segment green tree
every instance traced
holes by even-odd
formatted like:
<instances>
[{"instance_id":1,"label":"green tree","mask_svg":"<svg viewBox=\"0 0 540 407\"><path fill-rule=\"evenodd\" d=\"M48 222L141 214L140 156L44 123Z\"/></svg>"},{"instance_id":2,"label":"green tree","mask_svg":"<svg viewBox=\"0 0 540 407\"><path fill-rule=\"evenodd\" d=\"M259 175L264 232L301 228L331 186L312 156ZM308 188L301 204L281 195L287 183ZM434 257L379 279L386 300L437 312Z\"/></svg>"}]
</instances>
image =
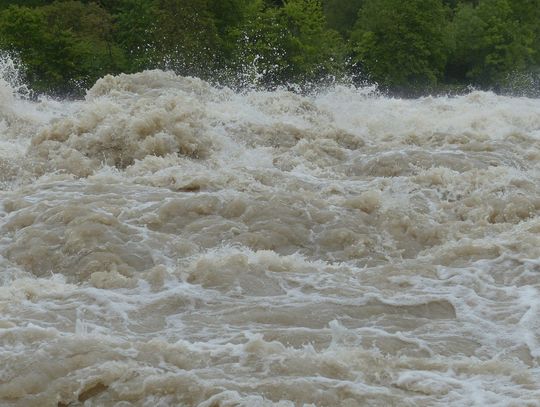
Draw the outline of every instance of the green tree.
<instances>
[{"instance_id":1,"label":"green tree","mask_svg":"<svg viewBox=\"0 0 540 407\"><path fill-rule=\"evenodd\" d=\"M108 73L118 73L126 68L126 62L123 52L115 43L113 37L113 17L103 8L96 3L85 3L75 0L57 1L50 5L41 8L47 20L48 29L55 32L65 30L69 31L75 39L73 47L78 61L77 65L78 79L83 87L91 86L98 78Z\"/></svg>"},{"instance_id":2,"label":"green tree","mask_svg":"<svg viewBox=\"0 0 540 407\"><path fill-rule=\"evenodd\" d=\"M115 40L119 47L123 49L129 61L128 70L132 72L159 66L164 58L163 47L157 46L159 38L159 21L161 14L156 0L121 0L119 2L116 17L115 36Z\"/></svg>"},{"instance_id":3,"label":"green tree","mask_svg":"<svg viewBox=\"0 0 540 407\"><path fill-rule=\"evenodd\" d=\"M306 83L319 80L329 75L338 75L343 71L344 45L341 38L337 32L328 28L320 0L287 0L282 7L265 7L247 28L244 44L240 47L242 59L257 66L259 74L263 74L263 83L284 83L293 82Z\"/></svg>"},{"instance_id":4,"label":"green tree","mask_svg":"<svg viewBox=\"0 0 540 407\"><path fill-rule=\"evenodd\" d=\"M540 64L540 0L515 0L509 3L512 8L513 16L517 21L523 31L525 36L530 37L530 41L532 42L531 49L531 55L534 61L534 68L538 69Z\"/></svg>"},{"instance_id":5,"label":"green tree","mask_svg":"<svg viewBox=\"0 0 540 407\"><path fill-rule=\"evenodd\" d=\"M173 69L180 73L208 78L215 72L220 42L215 21L209 7L209 0L158 0L159 11L156 34L154 45L164 58L162 65L168 69Z\"/></svg>"},{"instance_id":6,"label":"green tree","mask_svg":"<svg viewBox=\"0 0 540 407\"><path fill-rule=\"evenodd\" d=\"M0 0L0 10L12 6L17 6L34 7L41 6L49 4L50 4L55 0Z\"/></svg>"},{"instance_id":7,"label":"green tree","mask_svg":"<svg viewBox=\"0 0 540 407\"><path fill-rule=\"evenodd\" d=\"M221 60L220 68L223 68L231 62L234 57L236 49L244 34L247 23L256 18L258 12L262 9L262 0L210 0L209 4L209 8L212 14L219 37L219 56Z\"/></svg>"},{"instance_id":8,"label":"green tree","mask_svg":"<svg viewBox=\"0 0 540 407\"><path fill-rule=\"evenodd\" d=\"M42 10L16 6L12 6L0 12L0 47L20 55L26 69L28 80L33 86L35 90L42 92L69 92L75 84L73 74L76 70L77 64L77 57L75 49L76 40L70 31L61 29L49 29L46 17Z\"/></svg>"},{"instance_id":9,"label":"green tree","mask_svg":"<svg viewBox=\"0 0 540 407\"><path fill-rule=\"evenodd\" d=\"M287 39L287 50L292 63L291 76L295 78L305 78L309 80L314 80L324 77L325 75L338 73L343 65L343 56L344 46L337 32L328 28L322 8L321 2L317 0L290 0L285 3L283 10L284 19L290 35Z\"/></svg>"},{"instance_id":10,"label":"green tree","mask_svg":"<svg viewBox=\"0 0 540 407\"><path fill-rule=\"evenodd\" d=\"M322 2L325 14L329 27L339 32L344 36L348 36L353 28L357 20L358 12L365 0L326 0Z\"/></svg>"},{"instance_id":11,"label":"green tree","mask_svg":"<svg viewBox=\"0 0 540 407\"><path fill-rule=\"evenodd\" d=\"M130 58L132 70L138 70L152 68L172 69L183 75L193 75L209 78L218 65L220 50L220 40L214 17L210 9L210 0L122 0L117 9L117 33L116 37L119 44L125 51Z\"/></svg>"},{"instance_id":12,"label":"green tree","mask_svg":"<svg viewBox=\"0 0 540 407\"><path fill-rule=\"evenodd\" d=\"M105 73L132 72L150 68L174 69L178 74L199 76L206 79L257 83L268 86L293 83L317 83L320 79L340 75L351 66L344 61L355 62L350 72L363 78L368 77L393 90L422 91L445 82L454 85L472 83L482 87L531 88L540 84L540 0L63 0L0 0L0 48L17 54L25 66L29 82L36 90L60 93L80 93Z\"/></svg>"},{"instance_id":13,"label":"green tree","mask_svg":"<svg viewBox=\"0 0 540 407\"><path fill-rule=\"evenodd\" d=\"M355 59L371 77L382 85L404 89L409 89L419 86L423 87L437 84L444 72L447 44L445 40L446 14L441 0L366 0L360 11L357 23L351 37L352 50Z\"/></svg>"},{"instance_id":14,"label":"green tree","mask_svg":"<svg viewBox=\"0 0 540 407\"><path fill-rule=\"evenodd\" d=\"M25 67L28 79L34 89L39 92L70 94L80 94L98 78L107 73L115 73L124 69L125 61L122 51L113 43L112 34L113 24L112 17L103 9L94 3L85 4L79 1L69 0L34 8L15 6L11 6L0 12L0 48L7 49L19 55Z\"/></svg>"},{"instance_id":15,"label":"green tree","mask_svg":"<svg viewBox=\"0 0 540 407\"><path fill-rule=\"evenodd\" d=\"M482 86L501 85L513 73L526 71L531 65L535 52L535 44L534 27L523 23L517 16L509 0L481 0L477 8L467 4L460 5L451 26L451 32L455 41L455 46L450 58L447 71L449 78L456 81L462 81L467 80Z\"/></svg>"}]
</instances>

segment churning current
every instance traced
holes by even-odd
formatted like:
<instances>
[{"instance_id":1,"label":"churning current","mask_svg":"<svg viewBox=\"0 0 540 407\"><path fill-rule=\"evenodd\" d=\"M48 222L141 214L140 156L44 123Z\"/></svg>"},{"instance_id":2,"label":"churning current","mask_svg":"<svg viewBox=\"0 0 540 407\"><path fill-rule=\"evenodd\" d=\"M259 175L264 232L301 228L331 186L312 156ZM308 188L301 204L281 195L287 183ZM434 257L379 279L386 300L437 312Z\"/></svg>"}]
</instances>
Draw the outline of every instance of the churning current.
<instances>
[{"instance_id":1,"label":"churning current","mask_svg":"<svg viewBox=\"0 0 540 407\"><path fill-rule=\"evenodd\" d=\"M6 80L0 80L0 405L8 407L143 406L256 407L333 406L540 406L540 100L505 97L480 91L457 97L429 97L411 100L384 97L372 89L335 86L306 97L283 90L237 92L162 71L103 77L81 101L27 100Z\"/></svg>"}]
</instances>

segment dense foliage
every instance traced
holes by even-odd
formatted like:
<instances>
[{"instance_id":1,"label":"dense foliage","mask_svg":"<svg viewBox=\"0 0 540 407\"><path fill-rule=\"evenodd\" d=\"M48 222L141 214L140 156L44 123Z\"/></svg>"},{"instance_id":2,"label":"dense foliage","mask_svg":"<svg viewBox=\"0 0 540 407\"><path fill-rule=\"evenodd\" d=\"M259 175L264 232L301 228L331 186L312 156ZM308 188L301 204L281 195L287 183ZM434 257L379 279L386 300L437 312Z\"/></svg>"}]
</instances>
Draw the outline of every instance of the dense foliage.
<instances>
[{"instance_id":1,"label":"dense foliage","mask_svg":"<svg viewBox=\"0 0 540 407\"><path fill-rule=\"evenodd\" d=\"M490 89L519 92L537 92L540 73L540 0L179 0L0 0L0 51L17 55L24 62L28 81L36 91L63 94L80 94L98 78L108 73L133 72L151 68L172 69L183 75L192 75L233 85L259 84L268 87L286 84L303 84L343 78L376 81L384 88L405 93L458 89L470 85Z\"/></svg>"}]
</instances>

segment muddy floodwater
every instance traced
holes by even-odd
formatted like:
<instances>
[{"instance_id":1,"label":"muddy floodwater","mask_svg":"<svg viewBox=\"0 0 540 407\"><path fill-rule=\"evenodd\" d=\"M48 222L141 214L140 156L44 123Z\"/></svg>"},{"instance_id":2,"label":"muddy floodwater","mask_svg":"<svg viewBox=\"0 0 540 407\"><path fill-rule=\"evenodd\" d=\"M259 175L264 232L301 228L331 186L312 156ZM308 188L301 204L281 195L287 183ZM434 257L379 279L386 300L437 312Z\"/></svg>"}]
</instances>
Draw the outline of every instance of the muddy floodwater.
<instances>
[{"instance_id":1,"label":"muddy floodwater","mask_svg":"<svg viewBox=\"0 0 540 407\"><path fill-rule=\"evenodd\" d=\"M370 88L335 86L304 96L283 90L238 92L158 70L100 79L83 100L24 99L21 88L0 79L0 406L10 407L143 406L255 407L336 406L540 406L540 100L476 92L456 97L428 97L411 100L385 97Z\"/></svg>"}]
</instances>

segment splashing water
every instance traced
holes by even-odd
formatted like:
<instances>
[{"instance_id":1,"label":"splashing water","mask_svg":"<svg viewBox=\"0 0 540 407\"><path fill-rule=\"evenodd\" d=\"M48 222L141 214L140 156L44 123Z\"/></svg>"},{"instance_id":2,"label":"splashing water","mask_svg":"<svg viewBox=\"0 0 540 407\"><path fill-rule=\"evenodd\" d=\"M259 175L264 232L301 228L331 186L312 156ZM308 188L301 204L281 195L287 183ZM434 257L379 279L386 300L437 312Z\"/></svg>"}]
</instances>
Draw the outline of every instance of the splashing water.
<instances>
[{"instance_id":1,"label":"splashing water","mask_svg":"<svg viewBox=\"0 0 540 407\"><path fill-rule=\"evenodd\" d=\"M0 107L6 107L10 104L13 104L15 99L29 98L31 94L29 89L23 81L22 76L18 67L17 59L4 54L0 54Z\"/></svg>"},{"instance_id":2,"label":"splashing water","mask_svg":"<svg viewBox=\"0 0 540 407\"><path fill-rule=\"evenodd\" d=\"M370 90L336 86L307 97L284 91L239 93L158 70L102 78L81 102L26 101L12 109L17 118L1 136L13 149L1 154L0 282L0 404L7 406L465 406L540 406L540 112L540 100L474 92L466 96L406 100L386 98Z\"/></svg>"}]
</instances>

